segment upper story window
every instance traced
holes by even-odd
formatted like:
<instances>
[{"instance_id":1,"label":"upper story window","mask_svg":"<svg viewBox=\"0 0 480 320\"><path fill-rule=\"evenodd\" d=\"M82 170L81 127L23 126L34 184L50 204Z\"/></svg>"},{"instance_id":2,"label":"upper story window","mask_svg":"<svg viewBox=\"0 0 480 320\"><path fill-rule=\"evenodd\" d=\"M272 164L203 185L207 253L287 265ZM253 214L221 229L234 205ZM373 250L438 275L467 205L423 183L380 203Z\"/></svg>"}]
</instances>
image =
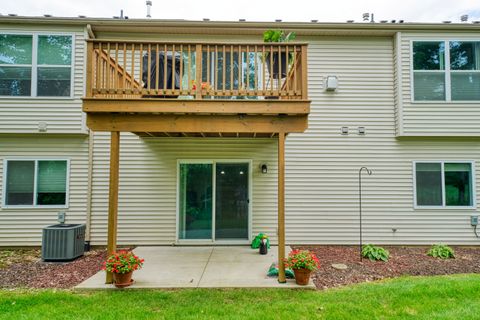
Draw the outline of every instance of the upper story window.
<instances>
[{"instance_id":1,"label":"upper story window","mask_svg":"<svg viewBox=\"0 0 480 320\"><path fill-rule=\"evenodd\" d=\"M480 101L480 42L474 41L413 41L413 95L415 101Z\"/></svg>"},{"instance_id":2,"label":"upper story window","mask_svg":"<svg viewBox=\"0 0 480 320\"><path fill-rule=\"evenodd\" d=\"M431 162L418 162L414 163L415 177L415 206L418 208L449 208L454 207L463 208L474 207L474 185L473 162L433 161Z\"/></svg>"},{"instance_id":3,"label":"upper story window","mask_svg":"<svg viewBox=\"0 0 480 320\"><path fill-rule=\"evenodd\" d=\"M20 159L18 160L5 160L5 172L4 179L5 183L4 206L39 207L45 206L66 207L68 196L68 174L69 160L34 160Z\"/></svg>"},{"instance_id":4,"label":"upper story window","mask_svg":"<svg viewBox=\"0 0 480 320\"><path fill-rule=\"evenodd\" d=\"M68 35L17 34L0 34L0 96L46 97L71 97L72 60L72 36Z\"/></svg>"}]
</instances>

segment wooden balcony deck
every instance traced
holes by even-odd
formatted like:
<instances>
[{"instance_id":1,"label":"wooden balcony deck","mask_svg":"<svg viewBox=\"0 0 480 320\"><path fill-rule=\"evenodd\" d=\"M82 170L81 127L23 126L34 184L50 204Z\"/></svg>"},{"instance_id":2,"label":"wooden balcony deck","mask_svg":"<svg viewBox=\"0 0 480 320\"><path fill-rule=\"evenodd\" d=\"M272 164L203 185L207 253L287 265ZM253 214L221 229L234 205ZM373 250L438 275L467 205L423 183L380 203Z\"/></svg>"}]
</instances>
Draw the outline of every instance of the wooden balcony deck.
<instances>
[{"instance_id":1,"label":"wooden balcony deck","mask_svg":"<svg viewBox=\"0 0 480 320\"><path fill-rule=\"evenodd\" d=\"M87 114L87 124L93 131L127 131L150 136L230 136L273 137L280 132L302 132L307 129L310 106L307 91L307 45L299 43L215 43L159 42L98 40L88 40L87 51L87 78L86 95L83 100L83 109Z\"/></svg>"}]
</instances>

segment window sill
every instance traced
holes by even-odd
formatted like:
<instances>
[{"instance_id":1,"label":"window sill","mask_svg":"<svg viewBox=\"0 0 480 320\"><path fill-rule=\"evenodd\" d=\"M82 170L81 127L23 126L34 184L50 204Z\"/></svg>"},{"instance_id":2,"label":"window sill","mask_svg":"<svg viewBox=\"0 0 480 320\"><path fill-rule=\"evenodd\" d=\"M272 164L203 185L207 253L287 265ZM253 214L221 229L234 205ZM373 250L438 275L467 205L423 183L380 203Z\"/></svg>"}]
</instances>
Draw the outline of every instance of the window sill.
<instances>
[{"instance_id":1,"label":"window sill","mask_svg":"<svg viewBox=\"0 0 480 320\"><path fill-rule=\"evenodd\" d=\"M411 104L436 104L447 105L466 104L479 104L480 102L480 100L473 100L457 101L459 100L453 101L443 101L437 100L429 101L425 100L419 101L411 100Z\"/></svg>"},{"instance_id":2,"label":"window sill","mask_svg":"<svg viewBox=\"0 0 480 320\"><path fill-rule=\"evenodd\" d=\"M12 210L33 209L68 209L69 207L65 205L50 205L52 206L46 205L42 206L24 205L4 205L6 206L2 206L1 209L10 210L14 209Z\"/></svg>"},{"instance_id":3,"label":"window sill","mask_svg":"<svg viewBox=\"0 0 480 320\"><path fill-rule=\"evenodd\" d=\"M475 206L414 206L414 210L475 210L478 208Z\"/></svg>"}]
</instances>

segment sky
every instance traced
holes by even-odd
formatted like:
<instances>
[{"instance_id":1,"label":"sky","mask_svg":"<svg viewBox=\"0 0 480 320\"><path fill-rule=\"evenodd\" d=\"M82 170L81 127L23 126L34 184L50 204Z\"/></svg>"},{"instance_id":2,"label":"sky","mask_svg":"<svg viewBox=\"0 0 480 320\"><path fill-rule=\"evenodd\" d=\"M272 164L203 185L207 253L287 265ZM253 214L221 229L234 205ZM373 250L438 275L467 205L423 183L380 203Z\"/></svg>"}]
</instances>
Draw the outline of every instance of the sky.
<instances>
[{"instance_id":1,"label":"sky","mask_svg":"<svg viewBox=\"0 0 480 320\"><path fill-rule=\"evenodd\" d=\"M273 21L278 18L284 21L309 21L314 19L323 22L344 22L348 20L362 21L362 13L366 12L373 13L376 21L383 20L404 20L408 22L440 22L446 20L458 23L461 15L468 14L471 21L480 20L480 0L340 0L241 0L237 1L223 0L152 0L152 19L175 19L198 20L205 18L212 20L228 21L242 19L249 21ZM110 17L120 15L120 10L124 9L124 14L130 18L145 18L146 14L145 0L0 0L0 14L15 14L23 16L35 16L50 14L54 16L73 17L80 15L85 15L89 17Z\"/></svg>"}]
</instances>

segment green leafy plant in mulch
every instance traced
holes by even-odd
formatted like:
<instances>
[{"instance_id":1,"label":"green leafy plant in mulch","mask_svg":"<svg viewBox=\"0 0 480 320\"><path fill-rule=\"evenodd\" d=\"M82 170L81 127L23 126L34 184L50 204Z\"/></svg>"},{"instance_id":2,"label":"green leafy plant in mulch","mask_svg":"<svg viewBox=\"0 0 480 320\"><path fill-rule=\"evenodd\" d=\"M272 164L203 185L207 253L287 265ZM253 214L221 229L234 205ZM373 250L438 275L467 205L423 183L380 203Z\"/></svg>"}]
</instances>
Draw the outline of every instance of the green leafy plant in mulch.
<instances>
[{"instance_id":1,"label":"green leafy plant in mulch","mask_svg":"<svg viewBox=\"0 0 480 320\"><path fill-rule=\"evenodd\" d=\"M367 258L372 261L382 261L387 262L389 258L389 251L381 247L376 246L369 244L366 245L362 247L362 257Z\"/></svg>"},{"instance_id":2,"label":"green leafy plant in mulch","mask_svg":"<svg viewBox=\"0 0 480 320\"><path fill-rule=\"evenodd\" d=\"M427 254L429 256L436 257L434 258L446 259L455 258L454 250L450 247L446 245L438 244L432 246L429 250Z\"/></svg>"}]
</instances>

